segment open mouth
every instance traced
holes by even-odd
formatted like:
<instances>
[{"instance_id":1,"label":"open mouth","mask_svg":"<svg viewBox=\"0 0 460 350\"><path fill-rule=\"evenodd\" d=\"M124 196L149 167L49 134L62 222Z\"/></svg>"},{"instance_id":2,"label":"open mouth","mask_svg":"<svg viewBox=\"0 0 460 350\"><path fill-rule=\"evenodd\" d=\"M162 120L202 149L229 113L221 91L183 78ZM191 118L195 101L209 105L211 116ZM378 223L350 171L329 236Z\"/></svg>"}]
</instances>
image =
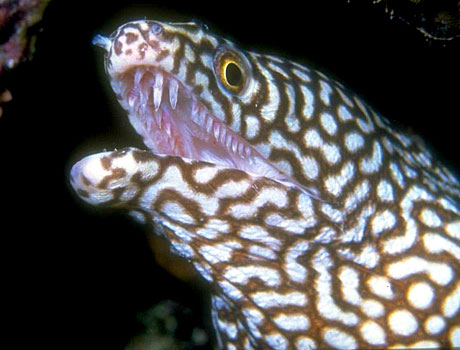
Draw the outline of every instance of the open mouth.
<instances>
[{"instance_id":1,"label":"open mouth","mask_svg":"<svg viewBox=\"0 0 460 350\"><path fill-rule=\"evenodd\" d=\"M294 182L267 160L245 140L232 130L222 121L214 116L207 106L196 97L189 88L169 73L152 66L137 66L121 74L112 80L112 87L119 97L121 105L128 111L130 120L137 133L143 136L145 145L155 153L194 159L237 169L287 182Z\"/></svg>"}]
</instances>

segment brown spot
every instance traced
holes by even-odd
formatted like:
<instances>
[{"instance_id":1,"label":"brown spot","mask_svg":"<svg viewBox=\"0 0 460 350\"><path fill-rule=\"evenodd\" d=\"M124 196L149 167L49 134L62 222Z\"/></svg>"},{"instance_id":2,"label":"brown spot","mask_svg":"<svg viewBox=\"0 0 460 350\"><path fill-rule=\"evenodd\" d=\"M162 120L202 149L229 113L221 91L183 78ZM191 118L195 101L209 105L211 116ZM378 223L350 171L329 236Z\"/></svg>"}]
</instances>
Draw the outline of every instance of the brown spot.
<instances>
[{"instance_id":1,"label":"brown spot","mask_svg":"<svg viewBox=\"0 0 460 350\"><path fill-rule=\"evenodd\" d=\"M159 42L156 40L152 40L148 41L148 44L154 49L158 49L159 45Z\"/></svg>"},{"instance_id":2,"label":"brown spot","mask_svg":"<svg viewBox=\"0 0 460 350\"><path fill-rule=\"evenodd\" d=\"M104 170L109 170L111 166L111 162L112 162L111 158L107 157L103 157L101 160L101 163Z\"/></svg>"},{"instance_id":3,"label":"brown spot","mask_svg":"<svg viewBox=\"0 0 460 350\"><path fill-rule=\"evenodd\" d=\"M148 162L156 159L156 157L153 153L145 151L134 151L132 154L134 159L138 162L140 163L144 162Z\"/></svg>"},{"instance_id":4,"label":"brown spot","mask_svg":"<svg viewBox=\"0 0 460 350\"><path fill-rule=\"evenodd\" d=\"M83 175L81 175L81 180L84 185L89 187L90 185L91 187L91 183L88 179L88 178Z\"/></svg>"},{"instance_id":5,"label":"brown spot","mask_svg":"<svg viewBox=\"0 0 460 350\"><path fill-rule=\"evenodd\" d=\"M130 44L138 40L138 35L133 33L126 33L126 43L129 44Z\"/></svg>"},{"instance_id":6,"label":"brown spot","mask_svg":"<svg viewBox=\"0 0 460 350\"><path fill-rule=\"evenodd\" d=\"M145 43L143 43L138 46L138 51L140 59L144 59L145 57L145 53L148 48L148 45Z\"/></svg>"},{"instance_id":7,"label":"brown spot","mask_svg":"<svg viewBox=\"0 0 460 350\"><path fill-rule=\"evenodd\" d=\"M122 53L122 49L123 45L119 40L117 40L114 45L114 50L116 55L118 56Z\"/></svg>"},{"instance_id":8,"label":"brown spot","mask_svg":"<svg viewBox=\"0 0 460 350\"><path fill-rule=\"evenodd\" d=\"M161 50L158 54L156 58L156 61L160 61L162 60L170 54L170 51L166 49L162 49L164 50Z\"/></svg>"},{"instance_id":9,"label":"brown spot","mask_svg":"<svg viewBox=\"0 0 460 350\"><path fill-rule=\"evenodd\" d=\"M126 50L125 54L129 56L130 55L132 54L132 50L131 49L127 49L129 50Z\"/></svg>"},{"instance_id":10,"label":"brown spot","mask_svg":"<svg viewBox=\"0 0 460 350\"><path fill-rule=\"evenodd\" d=\"M115 168L114 170L113 168L112 174L104 177L98 185L99 188L102 189L106 189L110 181L111 181L114 179L122 178L122 177L126 176L126 171L123 169L119 168Z\"/></svg>"}]
</instances>

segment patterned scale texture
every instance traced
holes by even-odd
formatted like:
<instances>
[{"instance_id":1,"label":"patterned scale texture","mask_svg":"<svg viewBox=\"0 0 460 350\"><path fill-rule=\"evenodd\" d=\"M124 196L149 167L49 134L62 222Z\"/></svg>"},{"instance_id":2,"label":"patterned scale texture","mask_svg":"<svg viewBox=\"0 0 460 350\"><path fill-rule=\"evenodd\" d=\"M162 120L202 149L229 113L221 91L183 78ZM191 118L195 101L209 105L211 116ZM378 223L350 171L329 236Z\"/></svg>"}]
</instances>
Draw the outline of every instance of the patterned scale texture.
<instances>
[{"instance_id":1,"label":"patterned scale texture","mask_svg":"<svg viewBox=\"0 0 460 350\"><path fill-rule=\"evenodd\" d=\"M106 50L105 66L113 89L136 132L141 135L148 150L130 148L90 155L73 166L71 173L72 186L83 200L93 205L124 208L142 222L154 222L156 233L170 241L174 252L186 258L209 284L212 294L212 314L219 349L293 349L338 348L435 348L460 346L460 185L455 175L437 160L417 136L398 130L342 85L317 71L282 58L242 50L231 42L194 23L163 23L155 21L136 21L121 26L109 37L96 36L95 43Z\"/></svg>"}]
</instances>

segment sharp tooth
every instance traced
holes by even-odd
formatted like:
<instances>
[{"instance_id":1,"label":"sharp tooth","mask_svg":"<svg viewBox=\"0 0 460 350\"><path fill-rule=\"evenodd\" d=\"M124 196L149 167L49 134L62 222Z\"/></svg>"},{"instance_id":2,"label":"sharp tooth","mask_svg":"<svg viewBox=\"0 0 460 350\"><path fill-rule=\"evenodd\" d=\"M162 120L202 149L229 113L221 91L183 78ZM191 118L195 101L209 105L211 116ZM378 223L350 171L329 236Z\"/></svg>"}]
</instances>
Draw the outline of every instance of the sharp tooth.
<instances>
[{"instance_id":1,"label":"sharp tooth","mask_svg":"<svg viewBox=\"0 0 460 350\"><path fill-rule=\"evenodd\" d=\"M142 89L140 91L140 104L141 110L145 113L148 101L149 95L148 91Z\"/></svg>"},{"instance_id":2,"label":"sharp tooth","mask_svg":"<svg viewBox=\"0 0 460 350\"><path fill-rule=\"evenodd\" d=\"M166 134L167 132L168 137L171 137L171 124L167 121L165 121L164 123L164 127Z\"/></svg>"},{"instance_id":3,"label":"sharp tooth","mask_svg":"<svg viewBox=\"0 0 460 350\"><path fill-rule=\"evenodd\" d=\"M133 107L136 101L137 97L135 94L129 94L128 99L128 104L130 108L134 108Z\"/></svg>"},{"instance_id":4,"label":"sharp tooth","mask_svg":"<svg viewBox=\"0 0 460 350\"><path fill-rule=\"evenodd\" d=\"M230 149L232 141L232 135L229 133L226 138L225 147L226 145L227 149Z\"/></svg>"},{"instance_id":5,"label":"sharp tooth","mask_svg":"<svg viewBox=\"0 0 460 350\"><path fill-rule=\"evenodd\" d=\"M215 122L217 123L214 123L214 136L217 141L219 140L219 136L221 128L221 124L219 122Z\"/></svg>"},{"instance_id":6,"label":"sharp tooth","mask_svg":"<svg viewBox=\"0 0 460 350\"><path fill-rule=\"evenodd\" d=\"M252 154L250 147L246 146L244 148L244 153L247 158L250 158Z\"/></svg>"},{"instance_id":7,"label":"sharp tooth","mask_svg":"<svg viewBox=\"0 0 460 350\"><path fill-rule=\"evenodd\" d=\"M200 109L198 103L195 101L194 100L192 105L191 112L191 119L197 124L199 124L199 115Z\"/></svg>"},{"instance_id":8,"label":"sharp tooth","mask_svg":"<svg viewBox=\"0 0 460 350\"><path fill-rule=\"evenodd\" d=\"M225 144L226 135L227 133L225 128L223 128L225 127L221 128L220 135L220 142L223 144Z\"/></svg>"},{"instance_id":9,"label":"sharp tooth","mask_svg":"<svg viewBox=\"0 0 460 350\"><path fill-rule=\"evenodd\" d=\"M175 109L177 104L178 90L179 86L177 81L175 79L171 79L169 83L169 94L170 104L173 109Z\"/></svg>"},{"instance_id":10,"label":"sharp tooth","mask_svg":"<svg viewBox=\"0 0 460 350\"><path fill-rule=\"evenodd\" d=\"M156 124L157 122L158 128L159 129L163 128L162 127L162 112L163 111L159 110L155 113Z\"/></svg>"},{"instance_id":11,"label":"sharp tooth","mask_svg":"<svg viewBox=\"0 0 460 350\"><path fill-rule=\"evenodd\" d=\"M158 110L161 104L163 88L163 76L161 73L157 73L153 89L153 96L155 111L159 111Z\"/></svg>"},{"instance_id":12,"label":"sharp tooth","mask_svg":"<svg viewBox=\"0 0 460 350\"><path fill-rule=\"evenodd\" d=\"M206 123L206 131L209 135L210 134L212 129L213 123L212 117L211 116L207 116Z\"/></svg>"},{"instance_id":13,"label":"sharp tooth","mask_svg":"<svg viewBox=\"0 0 460 350\"><path fill-rule=\"evenodd\" d=\"M235 153L236 155L238 145L239 143L237 139L235 139L237 138L233 139L232 143L231 147L232 145L232 149L233 153Z\"/></svg>"},{"instance_id":14,"label":"sharp tooth","mask_svg":"<svg viewBox=\"0 0 460 350\"><path fill-rule=\"evenodd\" d=\"M238 154L243 158L245 158L245 156L243 152L244 152L244 144L245 143L242 142L238 143Z\"/></svg>"},{"instance_id":15,"label":"sharp tooth","mask_svg":"<svg viewBox=\"0 0 460 350\"><path fill-rule=\"evenodd\" d=\"M134 76L134 83L135 87L140 87L140 82L144 74L142 70L141 69L137 69Z\"/></svg>"}]
</instances>

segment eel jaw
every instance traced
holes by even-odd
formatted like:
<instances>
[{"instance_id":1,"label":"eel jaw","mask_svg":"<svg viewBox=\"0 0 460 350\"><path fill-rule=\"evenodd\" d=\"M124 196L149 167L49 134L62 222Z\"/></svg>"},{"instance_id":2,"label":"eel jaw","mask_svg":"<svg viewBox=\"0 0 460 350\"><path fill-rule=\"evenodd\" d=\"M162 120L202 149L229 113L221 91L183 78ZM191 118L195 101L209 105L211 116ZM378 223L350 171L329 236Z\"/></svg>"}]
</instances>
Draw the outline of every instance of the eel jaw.
<instances>
[{"instance_id":1,"label":"eel jaw","mask_svg":"<svg viewBox=\"0 0 460 350\"><path fill-rule=\"evenodd\" d=\"M262 156L256 149L219 119L193 94L192 90L172 75L154 66L141 65L132 68L112 78L111 84L119 99L120 104L128 111L130 121L136 131L143 137L145 145L155 153L188 158L216 164L226 167L239 169L260 176L264 176L285 182L294 182Z\"/></svg>"}]
</instances>

